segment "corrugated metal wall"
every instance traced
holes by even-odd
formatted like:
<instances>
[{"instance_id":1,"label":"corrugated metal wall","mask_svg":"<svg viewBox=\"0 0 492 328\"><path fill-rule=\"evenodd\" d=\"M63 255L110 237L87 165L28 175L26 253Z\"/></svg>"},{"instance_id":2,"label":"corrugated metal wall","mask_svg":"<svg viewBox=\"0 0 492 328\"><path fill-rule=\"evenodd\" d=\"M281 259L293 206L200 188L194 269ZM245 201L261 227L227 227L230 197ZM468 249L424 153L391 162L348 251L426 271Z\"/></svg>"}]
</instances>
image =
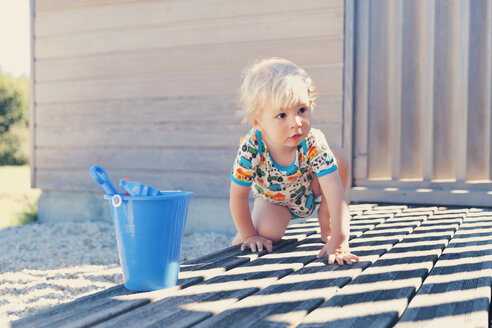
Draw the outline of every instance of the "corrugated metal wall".
<instances>
[{"instance_id":1,"label":"corrugated metal wall","mask_svg":"<svg viewBox=\"0 0 492 328\"><path fill-rule=\"evenodd\" d=\"M368 1L355 1L354 28L355 32L353 101L354 107L354 130L353 137L354 177L351 200L394 201L492 206L492 173L491 130L492 0L373 0Z\"/></svg>"}]
</instances>

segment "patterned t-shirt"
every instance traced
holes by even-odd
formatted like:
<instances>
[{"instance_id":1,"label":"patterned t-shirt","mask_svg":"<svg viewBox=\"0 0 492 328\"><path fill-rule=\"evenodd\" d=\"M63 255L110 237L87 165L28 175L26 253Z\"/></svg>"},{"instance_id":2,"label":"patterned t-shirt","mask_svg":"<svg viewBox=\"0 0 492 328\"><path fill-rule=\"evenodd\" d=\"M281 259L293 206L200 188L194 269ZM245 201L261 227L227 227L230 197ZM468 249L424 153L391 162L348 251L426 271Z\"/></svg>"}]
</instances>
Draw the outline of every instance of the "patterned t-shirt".
<instances>
[{"instance_id":1,"label":"patterned t-shirt","mask_svg":"<svg viewBox=\"0 0 492 328\"><path fill-rule=\"evenodd\" d=\"M312 128L309 134L297 147L297 154L292 164L287 167L280 167L269 154L267 146L261 139L261 133L253 128L246 136L241 139L237 156L231 174L231 179L236 183L243 186L252 186L254 194L268 201L288 207L295 215L304 216L314 208L314 197L311 186L311 181L313 172L319 177L337 170L336 160L329 147L324 135L320 130Z\"/></svg>"}]
</instances>

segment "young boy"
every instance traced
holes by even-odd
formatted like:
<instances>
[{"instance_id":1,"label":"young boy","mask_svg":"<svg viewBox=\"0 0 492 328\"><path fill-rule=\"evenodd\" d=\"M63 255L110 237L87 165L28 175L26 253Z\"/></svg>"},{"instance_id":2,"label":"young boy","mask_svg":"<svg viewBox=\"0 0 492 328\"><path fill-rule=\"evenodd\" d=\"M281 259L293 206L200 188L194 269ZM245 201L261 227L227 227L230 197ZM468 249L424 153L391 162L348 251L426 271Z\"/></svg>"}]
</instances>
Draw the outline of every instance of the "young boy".
<instances>
[{"instance_id":1,"label":"young boy","mask_svg":"<svg viewBox=\"0 0 492 328\"><path fill-rule=\"evenodd\" d=\"M318 258L328 255L328 263L349 264L359 259L350 252L348 243L349 233L349 215L343 187L338 172L337 160L331 151L322 132L311 128L311 113L315 96L315 88L313 82L305 71L290 61L279 58L267 58L257 62L247 69L241 88L242 113L245 122L249 121L254 127L241 141L231 175L230 200L231 211L238 233L233 241L233 245L242 243L241 250L249 248L253 251L266 249L271 252L273 243L278 242L284 234L287 226L292 218L310 216L315 208L315 200L321 198L318 214L322 241L326 243L319 253ZM252 213L250 211L248 199L252 185L256 197Z\"/></svg>"}]
</instances>

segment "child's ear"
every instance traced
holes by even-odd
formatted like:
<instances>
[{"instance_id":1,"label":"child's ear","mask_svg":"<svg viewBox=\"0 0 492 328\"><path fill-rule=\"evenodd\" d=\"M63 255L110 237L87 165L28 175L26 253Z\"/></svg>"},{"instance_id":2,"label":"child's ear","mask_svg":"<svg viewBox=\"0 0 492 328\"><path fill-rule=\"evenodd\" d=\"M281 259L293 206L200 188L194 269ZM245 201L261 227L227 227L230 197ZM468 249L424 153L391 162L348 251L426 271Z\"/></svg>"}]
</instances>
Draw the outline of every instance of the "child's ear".
<instances>
[{"instance_id":1,"label":"child's ear","mask_svg":"<svg viewBox=\"0 0 492 328\"><path fill-rule=\"evenodd\" d=\"M261 126L259 122L256 118L252 118L251 121L252 126L257 129L259 129L257 130L261 129Z\"/></svg>"}]
</instances>

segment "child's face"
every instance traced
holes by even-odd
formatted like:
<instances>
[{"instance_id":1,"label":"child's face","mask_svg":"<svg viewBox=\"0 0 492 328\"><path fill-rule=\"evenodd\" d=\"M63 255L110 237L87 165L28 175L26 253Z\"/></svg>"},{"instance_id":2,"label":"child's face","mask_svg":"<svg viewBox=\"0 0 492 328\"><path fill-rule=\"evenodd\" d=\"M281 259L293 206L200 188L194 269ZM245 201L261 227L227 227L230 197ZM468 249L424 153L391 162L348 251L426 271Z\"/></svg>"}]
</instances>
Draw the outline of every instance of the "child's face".
<instances>
[{"instance_id":1,"label":"child's face","mask_svg":"<svg viewBox=\"0 0 492 328\"><path fill-rule=\"evenodd\" d=\"M260 114L258 118L253 120L253 126L260 130L263 138L269 147L277 147L281 146L290 148L299 145L304 138L306 138L309 133L311 126L311 101L306 99L307 100L301 102L290 108L272 109L266 109Z\"/></svg>"}]
</instances>

